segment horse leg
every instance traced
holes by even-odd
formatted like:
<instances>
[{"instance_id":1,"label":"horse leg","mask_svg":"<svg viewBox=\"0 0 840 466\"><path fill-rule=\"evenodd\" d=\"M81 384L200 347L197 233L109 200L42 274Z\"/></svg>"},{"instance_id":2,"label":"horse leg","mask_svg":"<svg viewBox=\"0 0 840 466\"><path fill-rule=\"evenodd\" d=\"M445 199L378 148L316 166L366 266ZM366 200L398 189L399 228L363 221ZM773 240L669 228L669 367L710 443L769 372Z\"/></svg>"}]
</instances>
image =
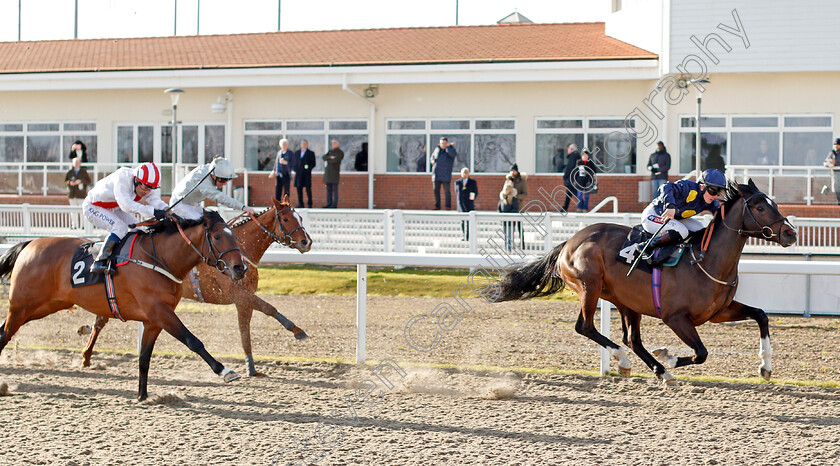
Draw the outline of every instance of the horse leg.
<instances>
[{"instance_id":1,"label":"horse leg","mask_svg":"<svg viewBox=\"0 0 840 466\"><path fill-rule=\"evenodd\" d=\"M285 328L293 333L295 339L300 340L309 338L305 331L304 331L283 315L273 306L252 293L248 293L242 297L245 301L242 303L245 305L250 306L250 309L255 309L276 320Z\"/></svg>"},{"instance_id":2,"label":"horse leg","mask_svg":"<svg viewBox=\"0 0 840 466\"><path fill-rule=\"evenodd\" d=\"M144 329L141 341L141 349L139 357L139 383L138 400L142 401L148 398L147 387L148 375L150 364L150 360L156 340L162 329L158 327L144 322ZM97 318L97 323L100 321Z\"/></svg>"},{"instance_id":3,"label":"horse leg","mask_svg":"<svg viewBox=\"0 0 840 466\"><path fill-rule=\"evenodd\" d=\"M255 368L252 352L250 328L250 325L253 312L252 308L236 303L237 308L238 322L242 347L245 354L245 358L248 371L248 376L255 377L262 377L267 375L261 372L258 372Z\"/></svg>"},{"instance_id":4,"label":"horse leg","mask_svg":"<svg viewBox=\"0 0 840 466\"><path fill-rule=\"evenodd\" d=\"M641 315L634 311L627 309L622 313L623 319L627 321L626 324L630 331L629 343L626 343L633 351L654 373L656 377L668 385L672 385L676 384L674 377L668 372L662 364L657 361L655 357L648 352L642 343L640 332Z\"/></svg>"},{"instance_id":5,"label":"horse leg","mask_svg":"<svg viewBox=\"0 0 840 466\"><path fill-rule=\"evenodd\" d=\"M82 367L90 367L90 360L94 346L100 333L109 320L109 317L97 316L94 327L88 342L83 351L83 358Z\"/></svg>"},{"instance_id":6,"label":"horse leg","mask_svg":"<svg viewBox=\"0 0 840 466\"><path fill-rule=\"evenodd\" d=\"M695 355L691 357L677 357L669 355L666 350L657 351L653 352L664 362L666 366L673 368L694 364L702 364L706 359L708 355L708 351L703 344L696 329L686 316L678 315L665 322L675 333L681 340L694 350Z\"/></svg>"},{"instance_id":7,"label":"horse leg","mask_svg":"<svg viewBox=\"0 0 840 466\"><path fill-rule=\"evenodd\" d=\"M175 314L173 309L169 308L165 308L157 312L158 322L153 322L153 325L158 325L165 331L184 344L191 350L196 353L210 366L214 373L223 377L225 382L230 382L241 377L230 369L225 366L210 355L206 350L202 342L189 331Z\"/></svg>"},{"instance_id":8,"label":"horse leg","mask_svg":"<svg viewBox=\"0 0 840 466\"><path fill-rule=\"evenodd\" d=\"M577 321L575 329L578 333L588 338L608 350L611 354L618 362L619 371L622 376L629 376L631 364L623 348L611 341L610 339L599 333L594 324L594 316L597 306L599 294L584 291L580 296L580 301L582 309Z\"/></svg>"},{"instance_id":9,"label":"horse leg","mask_svg":"<svg viewBox=\"0 0 840 466\"><path fill-rule=\"evenodd\" d=\"M750 318L756 321L759 327L760 333L759 356L762 360L759 370L760 375L766 380L770 380L772 372L771 362L772 350L769 331L769 321L765 312L761 309L743 304L733 300L730 305L720 311L709 320L716 323L738 321L744 320Z\"/></svg>"}]
</instances>

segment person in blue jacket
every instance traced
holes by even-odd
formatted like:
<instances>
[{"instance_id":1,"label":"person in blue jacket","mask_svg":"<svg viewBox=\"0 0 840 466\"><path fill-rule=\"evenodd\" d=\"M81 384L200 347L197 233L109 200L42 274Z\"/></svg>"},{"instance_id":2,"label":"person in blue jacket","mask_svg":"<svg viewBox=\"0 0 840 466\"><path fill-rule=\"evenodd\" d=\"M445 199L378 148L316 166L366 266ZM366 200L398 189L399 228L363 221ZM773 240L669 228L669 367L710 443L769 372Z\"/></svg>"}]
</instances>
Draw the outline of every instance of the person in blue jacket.
<instances>
[{"instance_id":1,"label":"person in blue jacket","mask_svg":"<svg viewBox=\"0 0 840 466\"><path fill-rule=\"evenodd\" d=\"M445 205L446 209L451 209L451 182L453 166L457 155L454 145L449 143L446 137L441 137L439 147L436 147L430 158L433 170L433 184L435 203L435 210L441 209L441 201L440 190L442 186L445 193Z\"/></svg>"},{"instance_id":2,"label":"person in blue jacket","mask_svg":"<svg viewBox=\"0 0 840 466\"><path fill-rule=\"evenodd\" d=\"M690 217L703 212L715 213L720 207L720 203L724 198L726 190L727 180L724 174L716 169L707 169L697 181L691 180L682 180L665 183L660 190L658 195L644 210L642 214L642 225L647 232L654 234L665 224L660 233L649 245L650 250L671 243L685 240L690 234L703 228L703 224L699 221Z\"/></svg>"}]
</instances>

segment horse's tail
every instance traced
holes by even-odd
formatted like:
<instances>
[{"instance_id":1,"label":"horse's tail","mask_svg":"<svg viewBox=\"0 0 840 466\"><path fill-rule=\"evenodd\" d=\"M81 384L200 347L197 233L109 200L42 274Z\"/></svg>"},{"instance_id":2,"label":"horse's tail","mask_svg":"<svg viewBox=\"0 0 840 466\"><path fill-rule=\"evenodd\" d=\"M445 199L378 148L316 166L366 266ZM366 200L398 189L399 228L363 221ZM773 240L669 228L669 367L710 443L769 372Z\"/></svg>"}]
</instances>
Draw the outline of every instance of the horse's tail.
<instances>
[{"instance_id":1,"label":"horse's tail","mask_svg":"<svg viewBox=\"0 0 840 466\"><path fill-rule=\"evenodd\" d=\"M0 258L0 278L8 276L12 271L19 254L32 240L20 243L19 243L12 247L4 254Z\"/></svg>"},{"instance_id":2,"label":"horse's tail","mask_svg":"<svg viewBox=\"0 0 840 466\"><path fill-rule=\"evenodd\" d=\"M554 294L564 288L565 284L561 277L556 273L556 262L567 242L563 242L542 258L527 264L509 269L503 274L500 280L501 293L493 302L498 302L522 299L527 299Z\"/></svg>"}]
</instances>

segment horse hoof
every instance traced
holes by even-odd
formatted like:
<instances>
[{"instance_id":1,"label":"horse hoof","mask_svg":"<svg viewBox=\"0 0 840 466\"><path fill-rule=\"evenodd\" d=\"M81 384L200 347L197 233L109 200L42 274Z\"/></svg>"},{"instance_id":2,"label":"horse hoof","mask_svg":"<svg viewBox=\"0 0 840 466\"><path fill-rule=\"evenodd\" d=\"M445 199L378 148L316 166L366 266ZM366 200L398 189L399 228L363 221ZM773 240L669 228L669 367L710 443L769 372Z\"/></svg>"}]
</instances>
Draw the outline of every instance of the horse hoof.
<instances>
[{"instance_id":1,"label":"horse hoof","mask_svg":"<svg viewBox=\"0 0 840 466\"><path fill-rule=\"evenodd\" d=\"M252 373L249 373L249 377L267 377L267 374L264 373L259 371L256 371Z\"/></svg>"},{"instance_id":2,"label":"horse hoof","mask_svg":"<svg viewBox=\"0 0 840 466\"><path fill-rule=\"evenodd\" d=\"M235 372L231 370L227 370L229 371L223 374L223 379L225 383L228 383L236 380L241 378L241 376Z\"/></svg>"},{"instance_id":3,"label":"horse hoof","mask_svg":"<svg viewBox=\"0 0 840 466\"><path fill-rule=\"evenodd\" d=\"M670 387L677 386L679 385L677 380L675 379L668 379L664 380L664 385Z\"/></svg>"},{"instance_id":4,"label":"horse hoof","mask_svg":"<svg viewBox=\"0 0 840 466\"><path fill-rule=\"evenodd\" d=\"M669 354L668 355L668 350L666 347L663 347L652 350L652 353L656 358L662 360L660 359L666 358Z\"/></svg>"},{"instance_id":5,"label":"horse hoof","mask_svg":"<svg viewBox=\"0 0 840 466\"><path fill-rule=\"evenodd\" d=\"M765 380L770 382L771 378L772 371L764 369L762 366L759 370L761 377Z\"/></svg>"},{"instance_id":6,"label":"horse hoof","mask_svg":"<svg viewBox=\"0 0 840 466\"><path fill-rule=\"evenodd\" d=\"M309 338L305 331L301 330L300 332L294 334L295 339L298 340L303 340Z\"/></svg>"},{"instance_id":7,"label":"horse hoof","mask_svg":"<svg viewBox=\"0 0 840 466\"><path fill-rule=\"evenodd\" d=\"M620 376L625 377L630 377L631 372L631 368L628 367L628 368L619 367L619 372Z\"/></svg>"},{"instance_id":8,"label":"horse hoof","mask_svg":"<svg viewBox=\"0 0 840 466\"><path fill-rule=\"evenodd\" d=\"M91 365L90 360L83 360L81 364L83 368L84 367L89 367Z\"/></svg>"}]
</instances>

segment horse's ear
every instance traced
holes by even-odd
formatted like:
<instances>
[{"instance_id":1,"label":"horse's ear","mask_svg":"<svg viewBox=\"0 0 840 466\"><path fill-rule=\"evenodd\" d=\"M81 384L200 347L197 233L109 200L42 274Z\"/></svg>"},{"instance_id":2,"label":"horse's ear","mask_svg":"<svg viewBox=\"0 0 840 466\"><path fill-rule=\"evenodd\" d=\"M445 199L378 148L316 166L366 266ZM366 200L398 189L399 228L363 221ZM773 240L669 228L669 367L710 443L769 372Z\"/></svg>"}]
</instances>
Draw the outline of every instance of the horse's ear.
<instances>
[{"instance_id":1,"label":"horse's ear","mask_svg":"<svg viewBox=\"0 0 840 466\"><path fill-rule=\"evenodd\" d=\"M748 181L748 186L749 186L757 191L759 190L755 184L754 183L752 179L750 178Z\"/></svg>"},{"instance_id":2,"label":"horse's ear","mask_svg":"<svg viewBox=\"0 0 840 466\"><path fill-rule=\"evenodd\" d=\"M282 201L283 204L288 204L290 203L288 194L284 194Z\"/></svg>"}]
</instances>

